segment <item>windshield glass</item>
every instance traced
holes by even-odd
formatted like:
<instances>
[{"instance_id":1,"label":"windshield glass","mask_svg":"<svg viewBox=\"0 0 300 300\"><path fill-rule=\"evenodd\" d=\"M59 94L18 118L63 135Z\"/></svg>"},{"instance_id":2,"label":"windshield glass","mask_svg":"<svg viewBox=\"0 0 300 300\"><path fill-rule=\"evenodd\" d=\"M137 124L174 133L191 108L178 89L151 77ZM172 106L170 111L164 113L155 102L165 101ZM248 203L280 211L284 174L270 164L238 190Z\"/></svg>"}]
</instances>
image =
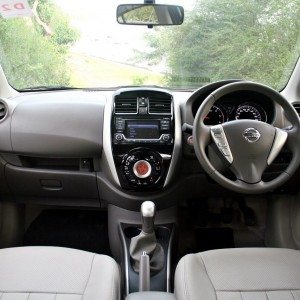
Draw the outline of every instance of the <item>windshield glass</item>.
<instances>
[{"instance_id":1,"label":"windshield glass","mask_svg":"<svg viewBox=\"0 0 300 300\"><path fill-rule=\"evenodd\" d=\"M116 7L122 3L143 3L140 1L56 0L25 0L7 2L17 4L16 8L0 2L0 63L11 85L18 90L40 86L60 86L84 88L105 88L132 85L156 85L165 87L186 89L199 87L214 81L226 79L245 79L267 84L278 90L282 89L288 81L299 55L299 26L300 0L213 0L155 1L158 3L183 5L185 12L184 24L177 26L156 27L120 25L116 19Z\"/></svg>"}]
</instances>

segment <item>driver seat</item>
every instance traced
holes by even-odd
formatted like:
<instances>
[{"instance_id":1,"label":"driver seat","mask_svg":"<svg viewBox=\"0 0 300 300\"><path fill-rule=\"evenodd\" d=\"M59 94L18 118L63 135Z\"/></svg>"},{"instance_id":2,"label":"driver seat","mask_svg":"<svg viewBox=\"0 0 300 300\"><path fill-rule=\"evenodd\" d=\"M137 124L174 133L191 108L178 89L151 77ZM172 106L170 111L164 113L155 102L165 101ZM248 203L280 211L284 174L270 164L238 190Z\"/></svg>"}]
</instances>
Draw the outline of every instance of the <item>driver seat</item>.
<instances>
[{"instance_id":1,"label":"driver seat","mask_svg":"<svg viewBox=\"0 0 300 300\"><path fill-rule=\"evenodd\" d=\"M177 300L198 300L200 299L211 300L215 299L220 300L300 300L300 251L296 250L275 248L241 248L239 249L226 249L209 251L201 253L187 255L181 259L177 267L175 277L175 294Z\"/></svg>"}]
</instances>

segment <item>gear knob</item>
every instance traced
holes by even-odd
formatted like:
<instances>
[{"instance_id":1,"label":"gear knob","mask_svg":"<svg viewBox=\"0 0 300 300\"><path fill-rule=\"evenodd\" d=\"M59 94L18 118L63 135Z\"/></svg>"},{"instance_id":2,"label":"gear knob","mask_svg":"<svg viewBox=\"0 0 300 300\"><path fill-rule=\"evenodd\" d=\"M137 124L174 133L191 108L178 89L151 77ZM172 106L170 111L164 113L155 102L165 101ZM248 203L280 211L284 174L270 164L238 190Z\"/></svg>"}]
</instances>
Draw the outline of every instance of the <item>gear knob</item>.
<instances>
[{"instance_id":1,"label":"gear knob","mask_svg":"<svg viewBox=\"0 0 300 300\"><path fill-rule=\"evenodd\" d=\"M142 224L142 231L145 233L149 233L147 234L154 232L154 221L156 209L155 204L151 201L144 201L141 206Z\"/></svg>"}]
</instances>

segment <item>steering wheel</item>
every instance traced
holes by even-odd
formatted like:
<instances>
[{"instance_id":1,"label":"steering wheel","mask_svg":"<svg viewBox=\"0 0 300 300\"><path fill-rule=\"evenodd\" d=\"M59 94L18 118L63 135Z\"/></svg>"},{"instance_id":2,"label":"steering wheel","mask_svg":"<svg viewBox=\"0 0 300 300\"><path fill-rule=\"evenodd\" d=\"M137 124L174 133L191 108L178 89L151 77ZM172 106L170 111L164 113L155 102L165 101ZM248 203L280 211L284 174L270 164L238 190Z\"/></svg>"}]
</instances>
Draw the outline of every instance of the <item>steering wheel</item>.
<instances>
[{"instance_id":1,"label":"steering wheel","mask_svg":"<svg viewBox=\"0 0 300 300\"><path fill-rule=\"evenodd\" d=\"M296 111L290 103L278 92L266 86L251 82L242 81L229 84L222 87L211 93L204 101L199 108L195 117L193 128L193 137L195 152L200 163L209 176L222 186L239 193L254 194L264 193L280 186L288 180L296 171L300 163L300 120ZM252 120L236 120L213 126L204 125L204 119L216 101L226 95L238 91L253 91L258 92L268 97L281 106L290 122L292 126L288 128L281 129L269 124L260 121ZM286 143L292 153L292 158L286 170L273 180L267 182L262 180L262 175L265 170L273 161ZM207 147L214 142L223 161L228 164L230 169L236 177L236 180L232 180L226 177L217 170L212 164L206 152Z\"/></svg>"}]
</instances>

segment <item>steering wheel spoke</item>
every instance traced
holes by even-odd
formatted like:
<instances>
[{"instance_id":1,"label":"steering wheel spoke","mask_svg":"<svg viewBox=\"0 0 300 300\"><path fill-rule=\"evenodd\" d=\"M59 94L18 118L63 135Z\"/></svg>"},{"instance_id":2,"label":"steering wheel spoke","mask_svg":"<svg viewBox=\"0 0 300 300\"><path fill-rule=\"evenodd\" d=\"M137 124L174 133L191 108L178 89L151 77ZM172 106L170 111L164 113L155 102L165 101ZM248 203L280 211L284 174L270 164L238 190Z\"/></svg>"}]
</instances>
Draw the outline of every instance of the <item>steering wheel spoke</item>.
<instances>
[{"instance_id":1,"label":"steering wheel spoke","mask_svg":"<svg viewBox=\"0 0 300 300\"><path fill-rule=\"evenodd\" d=\"M262 175L266 168L266 165L260 165L254 162L249 162L248 164L241 167L234 165L231 166L230 169L236 177L238 182L239 181L243 182L246 184L255 184L261 182L262 178Z\"/></svg>"},{"instance_id":2,"label":"steering wheel spoke","mask_svg":"<svg viewBox=\"0 0 300 300\"><path fill-rule=\"evenodd\" d=\"M272 165L271 164L280 152L285 144L288 137L288 132L284 130L280 129L276 127L275 130L276 130L273 144L267 160L267 164L270 165Z\"/></svg>"},{"instance_id":3,"label":"steering wheel spoke","mask_svg":"<svg viewBox=\"0 0 300 300\"><path fill-rule=\"evenodd\" d=\"M222 155L231 165L233 161L233 157L228 141L222 125L216 125L211 127L211 135L212 139Z\"/></svg>"}]
</instances>

